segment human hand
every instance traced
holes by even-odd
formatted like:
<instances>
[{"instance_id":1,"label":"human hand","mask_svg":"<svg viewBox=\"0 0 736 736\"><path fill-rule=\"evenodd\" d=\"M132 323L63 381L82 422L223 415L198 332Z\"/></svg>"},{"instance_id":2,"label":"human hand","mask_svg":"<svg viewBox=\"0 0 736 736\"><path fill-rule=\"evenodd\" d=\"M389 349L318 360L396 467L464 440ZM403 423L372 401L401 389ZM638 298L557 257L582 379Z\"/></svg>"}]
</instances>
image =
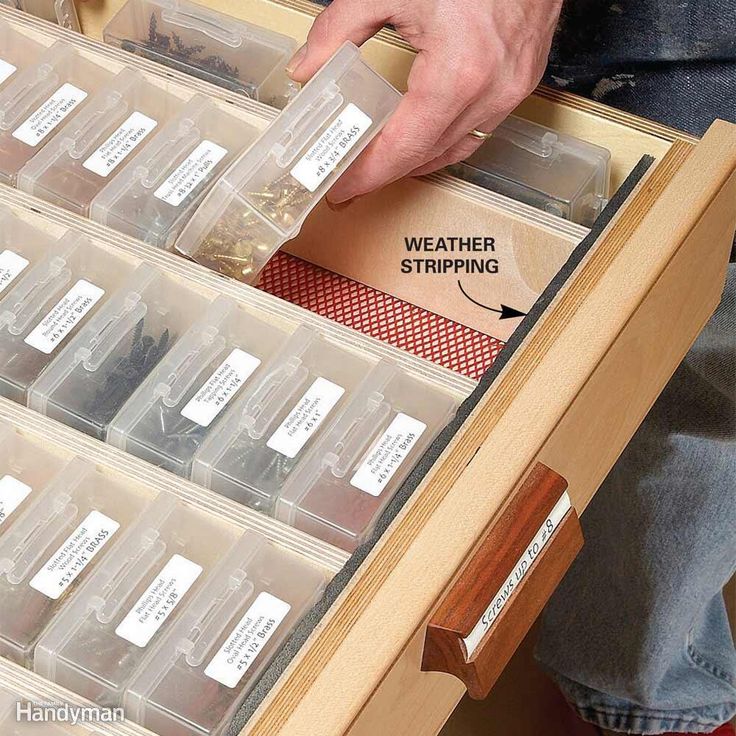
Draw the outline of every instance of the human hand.
<instances>
[{"instance_id":1,"label":"human hand","mask_svg":"<svg viewBox=\"0 0 736 736\"><path fill-rule=\"evenodd\" d=\"M469 134L473 129L490 133L534 90L543 75L563 0L349 0L335 0L317 17L306 42L287 67L293 80L306 83L347 39L360 46L387 24L393 24L399 34L419 52L410 73L407 93L385 128L327 195L332 203L346 202L408 175L423 175L469 157L484 141Z\"/></svg>"}]
</instances>

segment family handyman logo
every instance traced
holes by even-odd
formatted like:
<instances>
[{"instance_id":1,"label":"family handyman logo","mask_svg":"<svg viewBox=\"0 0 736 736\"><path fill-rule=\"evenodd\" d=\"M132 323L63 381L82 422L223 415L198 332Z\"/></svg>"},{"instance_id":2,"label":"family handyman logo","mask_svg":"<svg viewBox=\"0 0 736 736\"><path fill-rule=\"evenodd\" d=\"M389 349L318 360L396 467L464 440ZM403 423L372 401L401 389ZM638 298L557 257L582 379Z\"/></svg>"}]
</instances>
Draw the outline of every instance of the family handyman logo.
<instances>
[{"instance_id":1,"label":"family handyman logo","mask_svg":"<svg viewBox=\"0 0 736 736\"><path fill-rule=\"evenodd\" d=\"M19 701L16 705L16 720L20 723L62 723L74 726L87 723L120 723L125 721L124 708L104 708L96 706L76 706L66 703L35 703L27 701Z\"/></svg>"}]
</instances>

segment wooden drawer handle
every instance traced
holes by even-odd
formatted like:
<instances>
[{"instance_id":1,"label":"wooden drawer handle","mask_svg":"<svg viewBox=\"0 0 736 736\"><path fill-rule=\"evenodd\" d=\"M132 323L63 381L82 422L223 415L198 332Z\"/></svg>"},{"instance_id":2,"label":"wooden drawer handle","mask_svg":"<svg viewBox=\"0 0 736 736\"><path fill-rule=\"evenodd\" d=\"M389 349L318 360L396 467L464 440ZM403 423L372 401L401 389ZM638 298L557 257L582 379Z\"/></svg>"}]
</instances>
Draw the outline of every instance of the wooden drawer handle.
<instances>
[{"instance_id":1,"label":"wooden drawer handle","mask_svg":"<svg viewBox=\"0 0 736 736\"><path fill-rule=\"evenodd\" d=\"M482 699L486 697L558 585L582 546L583 538L578 516L570 502L565 479L544 465L536 464L501 517L495 521L430 620L425 641L422 670L451 673L463 682L472 698Z\"/></svg>"}]
</instances>

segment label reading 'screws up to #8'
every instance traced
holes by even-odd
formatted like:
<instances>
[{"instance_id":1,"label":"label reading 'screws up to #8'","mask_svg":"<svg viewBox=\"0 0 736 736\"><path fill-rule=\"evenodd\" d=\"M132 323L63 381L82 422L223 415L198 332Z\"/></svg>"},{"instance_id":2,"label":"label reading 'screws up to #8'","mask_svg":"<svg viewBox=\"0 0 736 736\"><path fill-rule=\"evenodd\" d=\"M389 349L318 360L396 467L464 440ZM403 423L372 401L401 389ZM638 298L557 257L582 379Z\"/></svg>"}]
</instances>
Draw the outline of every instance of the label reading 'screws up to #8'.
<instances>
[{"instance_id":1,"label":"label reading 'screws up to #8'","mask_svg":"<svg viewBox=\"0 0 736 736\"><path fill-rule=\"evenodd\" d=\"M374 496L379 496L415 446L427 427L424 423L405 414L399 412L384 433L373 446L351 480L351 485Z\"/></svg>"},{"instance_id":2,"label":"label reading 'screws up to #8'","mask_svg":"<svg viewBox=\"0 0 736 736\"><path fill-rule=\"evenodd\" d=\"M32 579L29 586L53 600L58 599L80 575L121 527L117 522L97 511L92 511L70 536L66 540Z\"/></svg>"},{"instance_id":3,"label":"label reading 'screws up to #8'","mask_svg":"<svg viewBox=\"0 0 736 736\"><path fill-rule=\"evenodd\" d=\"M24 342L34 348L46 354L50 354L70 333L74 328L97 303L105 293L104 290L85 280L79 280L28 335Z\"/></svg>"},{"instance_id":4,"label":"label reading 'screws up to #8'","mask_svg":"<svg viewBox=\"0 0 736 736\"><path fill-rule=\"evenodd\" d=\"M311 192L315 192L320 185L347 155L372 125L372 119L351 102L333 121L310 149L291 170L291 175Z\"/></svg>"},{"instance_id":5,"label":"label reading 'screws up to #8'","mask_svg":"<svg viewBox=\"0 0 736 736\"><path fill-rule=\"evenodd\" d=\"M319 428L344 394L345 389L322 377L318 377L306 392L267 442L267 447L291 459L295 458L310 438Z\"/></svg>"},{"instance_id":6,"label":"label reading 'screws up to #8'","mask_svg":"<svg viewBox=\"0 0 736 736\"><path fill-rule=\"evenodd\" d=\"M86 99L88 93L68 83L63 85L45 102L22 123L13 133L13 137L30 146L34 147L42 141L70 114Z\"/></svg>"},{"instance_id":7,"label":"label reading 'screws up to #8'","mask_svg":"<svg viewBox=\"0 0 736 736\"><path fill-rule=\"evenodd\" d=\"M119 128L82 164L84 168L102 177L106 177L116 169L145 139L157 126L158 122L139 112L133 112Z\"/></svg>"},{"instance_id":8,"label":"label reading 'screws up to #8'","mask_svg":"<svg viewBox=\"0 0 736 736\"><path fill-rule=\"evenodd\" d=\"M204 568L180 555L174 555L156 578L138 600L116 630L115 634L140 648L145 648L177 607L202 573Z\"/></svg>"}]
</instances>

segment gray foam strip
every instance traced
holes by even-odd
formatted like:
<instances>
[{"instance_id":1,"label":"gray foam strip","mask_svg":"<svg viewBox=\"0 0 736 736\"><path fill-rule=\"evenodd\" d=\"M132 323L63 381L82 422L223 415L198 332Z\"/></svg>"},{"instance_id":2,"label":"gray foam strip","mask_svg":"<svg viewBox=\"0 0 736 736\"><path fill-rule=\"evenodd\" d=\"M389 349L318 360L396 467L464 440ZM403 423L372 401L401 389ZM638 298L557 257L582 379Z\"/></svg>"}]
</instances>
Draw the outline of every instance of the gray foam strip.
<instances>
[{"instance_id":1,"label":"gray foam strip","mask_svg":"<svg viewBox=\"0 0 736 736\"><path fill-rule=\"evenodd\" d=\"M228 731L227 736L237 736L268 694L333 603L429 471L475 407L506 365L565 283L653 163L653 157L645 156L626 179L594 224L590 232L573 251L569 258L535 303L505 346L491 368L486 372L470 397L462 404L453 420L441 433L419 461L381 517L371 538L359 548L329 585L323 598L302 621L251 691Z\"/></svg>"}]
</instances>

